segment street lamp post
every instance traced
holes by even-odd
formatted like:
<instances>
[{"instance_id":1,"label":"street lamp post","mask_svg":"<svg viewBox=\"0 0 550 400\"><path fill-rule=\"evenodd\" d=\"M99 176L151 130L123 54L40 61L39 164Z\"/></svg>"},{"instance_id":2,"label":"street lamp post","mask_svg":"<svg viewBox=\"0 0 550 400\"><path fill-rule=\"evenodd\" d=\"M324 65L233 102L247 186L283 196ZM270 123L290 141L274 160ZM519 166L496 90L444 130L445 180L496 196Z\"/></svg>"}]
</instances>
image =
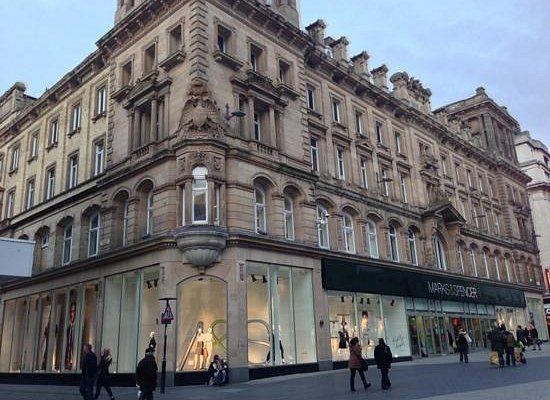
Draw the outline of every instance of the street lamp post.
<instances>
[{"instance_id":1,"label":"street lamp post","mask_svg":"<svg viewBox=\"0 0 550 400\"><path fill-rule=\"evenodd\" d=\"M161 382L160 393L163 394L165 393L166 379L166 362L167 340L167 326L171 323L174 318L170 305L170 300L176 300L176 298L165 297L158 300L161 301L166 301L166 306L165 310L161 315L161 322L164 326L164 336L163 355L161 371Z\"/></svg>"}]
</instances>

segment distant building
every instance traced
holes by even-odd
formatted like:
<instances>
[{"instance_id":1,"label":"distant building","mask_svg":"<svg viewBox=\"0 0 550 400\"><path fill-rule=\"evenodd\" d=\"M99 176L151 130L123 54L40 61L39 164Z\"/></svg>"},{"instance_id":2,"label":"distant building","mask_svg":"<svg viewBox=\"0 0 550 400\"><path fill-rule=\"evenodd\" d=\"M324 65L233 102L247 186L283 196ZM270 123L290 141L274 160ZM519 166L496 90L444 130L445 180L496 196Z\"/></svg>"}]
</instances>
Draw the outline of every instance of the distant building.
<instances>
[{"instance_id":1,"label":"distant building","mask_svg":"<svg viewBox=\"0 0 550 400\"><path fill-rule=\"evenodd\" d=\"M513 137L520 132L520 124L480 88L472 97L432 112L430 90L403 71L389 75L385 65L370 69L368 52L348 55L348 39L327 37L322 19L300 29L296 0L117 0L116 25L97 42L97 50L38 99L29 98L20 84L1 98L0 143L1 235L12 238L29 237L36 241L32 278L1 287L0 371L24 374L56 372L55 379L78 372L82 342L113 350L113 371L129 380L152 332L161 331L162 297L173 297L174 321L167 336L169 381L178 384L204 382L205 368L215 353L229 359L232 382L280 374L324 370L346 366L349 337L359 336L366 356L371 358L376 340L385 338L398 360L449 353L459 328L469 329L473 350L488 347L486 333L497 323L543 325L542 276L526 189L529 180L515 158ZM165 343L159 334L157 350Z\"/></svg>"}]
</instances>

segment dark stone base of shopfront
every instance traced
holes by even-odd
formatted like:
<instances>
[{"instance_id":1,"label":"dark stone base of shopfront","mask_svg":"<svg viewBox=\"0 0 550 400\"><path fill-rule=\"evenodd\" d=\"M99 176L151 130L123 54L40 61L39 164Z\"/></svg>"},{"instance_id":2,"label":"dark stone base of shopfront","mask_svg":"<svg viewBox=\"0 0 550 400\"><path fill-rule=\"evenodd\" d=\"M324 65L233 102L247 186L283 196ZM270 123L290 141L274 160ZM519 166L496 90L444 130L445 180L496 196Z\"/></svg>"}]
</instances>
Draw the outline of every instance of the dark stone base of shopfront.
<instances>
[{"instance_id":1,"label":"dark stone base of shopfront","mask_svg":"<svg viewBox=\"0 0 550 400\"><path fill-rule=\"evenodd\" d=\"M79 386L81 377L80 374L43 373L42 373L0 373L0 384L33 385L48 385L71 386ZM116 374L111 374L111 378L112 386L117 387L135 387L135 375L128 373L120 373Z\"/></svg>"}]
</instances>

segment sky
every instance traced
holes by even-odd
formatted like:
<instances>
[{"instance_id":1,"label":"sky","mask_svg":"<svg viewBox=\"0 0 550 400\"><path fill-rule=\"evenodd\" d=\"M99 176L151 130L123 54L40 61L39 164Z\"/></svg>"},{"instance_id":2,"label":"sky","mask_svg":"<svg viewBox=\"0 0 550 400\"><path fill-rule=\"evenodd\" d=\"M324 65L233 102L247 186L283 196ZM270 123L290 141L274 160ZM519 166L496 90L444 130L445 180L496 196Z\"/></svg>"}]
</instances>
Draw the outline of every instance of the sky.
<instances>
[{"instance_id":1,"label":"sky","mask_svg":"<svg viewBox=\"0 0 550 400\"><path fill-rule=\"evenodd\" d=\"M539 139L550 146L550 0L301 0L302 22L304 26L320 18L328 24L327 34L335 38L346 36L350 41L350 56L365 50L371 55L370 64L371 69L385 63L390 70L389 75L399 71L405 71L419 80L433 92L432 103L434 108L472 96L478 86L482 86L497 103L507 106L509 111L519 122L523 130L529 130L532 137ZM30 0L20 1L0 0L0 50L3 55L0 65L0 94L18 80L26 83L30 95L39 96L95 49L95 42L112 27L116 0Z\"/></svg>"}]
</instances>

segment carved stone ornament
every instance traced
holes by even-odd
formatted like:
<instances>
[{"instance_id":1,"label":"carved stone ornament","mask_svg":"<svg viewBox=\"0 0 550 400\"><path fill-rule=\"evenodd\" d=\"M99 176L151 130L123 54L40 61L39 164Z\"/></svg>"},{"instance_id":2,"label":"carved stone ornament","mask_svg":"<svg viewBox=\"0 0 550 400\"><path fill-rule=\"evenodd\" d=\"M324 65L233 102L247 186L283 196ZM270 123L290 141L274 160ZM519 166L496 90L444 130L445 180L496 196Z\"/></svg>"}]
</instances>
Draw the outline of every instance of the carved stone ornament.
<instances>
[{"instance_id":1,"label":"carved stone ornament","mask_svg":"<svg viewBox=\"0 0 550 400\"><path fill-rule=\"evenodd\" d=\"M207 168L209 172L209 175L215 175L223 178L225 171L225 165L224 158L220 155L206 151L193 151L187 153L178 159L178 164L180 175L190 175L194 167L201 165Z\"/></svg>"},{"instance_id":2,"label":"carved stone ornament","mask_svg":"<svg viewBox=\"0 0 550 400\"><path fill-rule=\"evenodd\" d=\"M184 139L212 139L223 140L224 136L224 131L217 103L213 100L209 91L205 83L199 81L192 83L188 94L188 98L183 108L180 120L178 132L180 137Z\"/></svg>"}]
</instances>

